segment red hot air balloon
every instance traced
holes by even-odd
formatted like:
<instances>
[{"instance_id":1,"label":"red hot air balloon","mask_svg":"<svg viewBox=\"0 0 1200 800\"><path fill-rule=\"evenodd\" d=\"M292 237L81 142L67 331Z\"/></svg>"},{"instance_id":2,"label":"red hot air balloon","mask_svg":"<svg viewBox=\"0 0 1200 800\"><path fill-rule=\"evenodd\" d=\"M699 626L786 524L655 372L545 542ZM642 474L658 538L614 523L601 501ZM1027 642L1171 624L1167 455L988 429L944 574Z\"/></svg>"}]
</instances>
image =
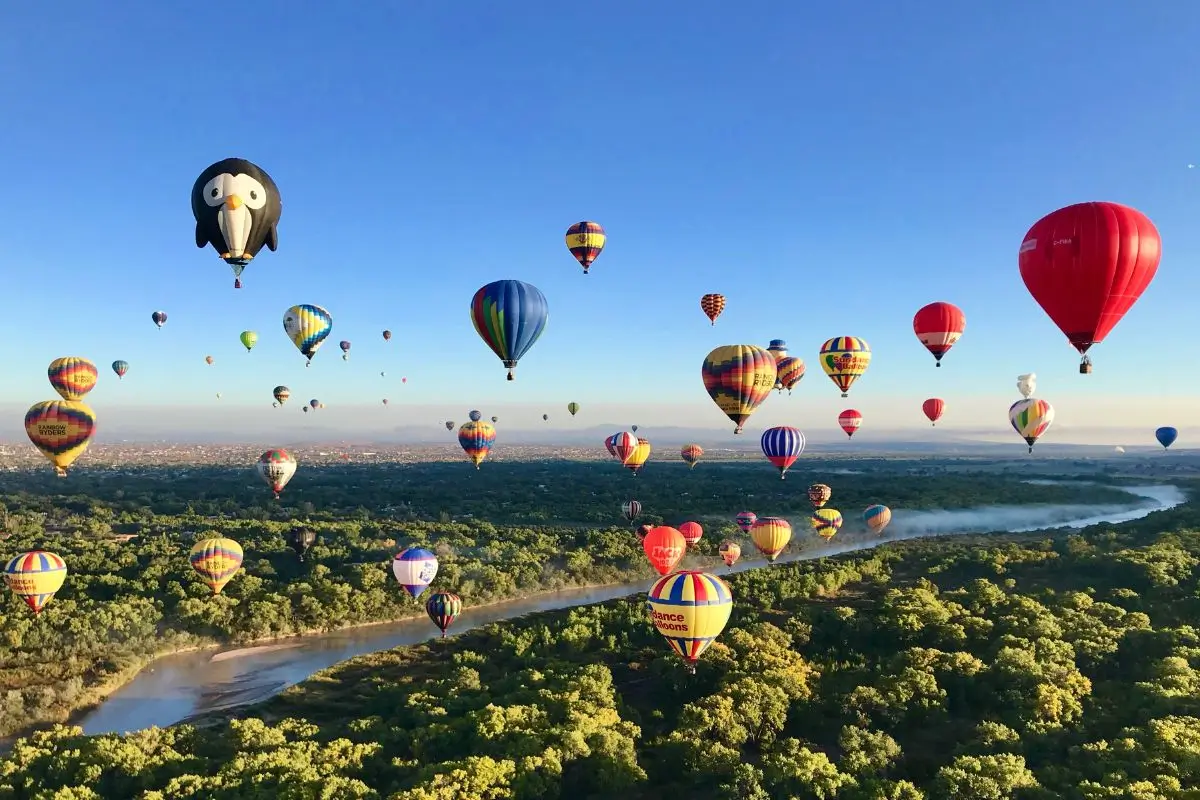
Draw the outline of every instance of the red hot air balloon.
<instances>
[{"instance_id":1,"label":"red hot air balloon","mask_svg":"<svg viewBox=\"0 0 1200 800\"><path fill-rule=\"evenodd\" d=\"M846 433L848 437L852 437L862 424L863 420L863 415L858 411L854 409L847 409L840 414L838 420L840 426Z\"/></svg>"},{"instance_id":2,"label":"red hot air balloon","mask_svg":"<svg viewBox=\"0 0 1200 800\"><path fill-rule=\"evenodd\" d=\"M643 548L651 564L660 575L668 575L683 557L687 544L685 537L679 530L668 526L659 526L649 531L642 540Z\"/></svg>"},{"instance_id":3,"label":"red hot air balloon","mask_svg":"<svg viewBox=\"0 0 1200 800\"><path fill-rule=\"evenodd\" d=\"M680 525L678 529L683 536L688 547L692 547L700 541L703 535L703 527L698 523L691 520Z\"/></svg>"},{"instance_id":4,"label":"red hot air balloon","mask_svg":"<svg viewBox=\"0 0 1200 800\"><path fill-rule=\"evenodd\" d=\"M619 432L612 437L612 449L615 454L616 459L625 465L633 454L638 445L638 437L631 433L627 432Z\"/></svg>"},{"instance_id":5,"label":"red hot air balloon","mask_svg":"<svg viewBox=\"0 0 1200 800\"><path fill-rule=\"evenodd\" d=\"M938 420L943 415L945 407L945 402L939 398L929 398L923 402L922 408L924 413L934 426Z\"/></svg>"},{"instance_id":6,"label":"red hot air balloon","mask_svg":"<svg viewBox=\"0 0 1200 800\"><path fill-rule=\"evenodd\" d=\"M958 307L950 303L939 301L926 305L917 312L913 321L914 332L920 341L935 358L935 366L940 367L941 359L959 339L965 330L965 315Z\"/></svg>"},{"instance_id":7,"label":"red hot air balloon","mask_svg":"<svg viewBox=\"0 0 1200 800\"><path fill-rule=\"evenodd\" d=\"M1020 247L1018 257L1020 273L1028 291L1082 356L1080 374L1090 374L1092 365L1086 353L1090 347L1102 341L1135 303L1155 276L1161 258L1161 239L1153 223L1142 213L1130 207L1108 202L1088 202L1062 208L1042 218L1029 229Z\"/></svg>"}]
</instances>

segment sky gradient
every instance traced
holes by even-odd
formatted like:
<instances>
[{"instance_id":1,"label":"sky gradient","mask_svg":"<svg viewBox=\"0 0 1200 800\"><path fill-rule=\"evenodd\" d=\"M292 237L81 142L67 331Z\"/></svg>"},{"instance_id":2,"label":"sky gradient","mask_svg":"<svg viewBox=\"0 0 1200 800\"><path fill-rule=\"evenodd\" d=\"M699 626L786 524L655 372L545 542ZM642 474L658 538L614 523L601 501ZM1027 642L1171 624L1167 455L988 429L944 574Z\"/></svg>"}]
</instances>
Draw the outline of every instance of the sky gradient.
<instances>
[{"instance_id":1,"label":"sky gradient","mask_svg":"<svg viewBox=\"0 0 1200 800\"><path fill-rule=\"evenodd\" d=\"M310 397L326 402L322 423L345 431L465 420L467 408L507 408L534 427L539 406L563 419L568 399L583 404L578 427L627 416L644 425L673 423L731 434L732 426L705 395L698 368L713 346L784 338L810 371L792 396L772 397L746 427L754 437L770 423L836 433L836 412L856 406L878 430L928 429L919 402L930 395L947 399L945 426L1014 437L1005 417L1017 373L1033 371L1059 415L1046 441L1083 429L1177 427L1200 436L1200 373L1189 368L1200 250L1200 123L1200 4L1013 3L992 7L937 1L910 6L695 2L686 7L618 1L603 6L411 2L321 8L274 2L209 2L201 10L167 4L14 6L0 35L0 89L8 178L0 234L7 328L0 439L19 440L23 408L53 396L44 369L58 355L84 355L101 367L100 383L88 399L104 431L175 426L181 440L214 428L286 433ZM1144 211L1161 231L1165 253L1156 281L1105 342L1092 350L1096 373L1080 377L1077 354L1023 288L1016 253L1027 227L1054 208L1090 199L1123 202ZM212 248L196 249L187 193L204 166L231 155L251 159L272 174L283 197L279 252L264 251L245 271L241 291ZM501 277L530 281L548 296L551 321L512 381L469 324L467 305L478 286ZM931 300L951 300L966 311L967 332L938 369L911 332L912 313ZM814 359L821 342L837 334L866 337L875 358L845 402ZM309 370L281 329L285 308L315 302L333 313L334 331ZM562 243L566 227L584 217L605 225L609 244L586 278ZM726 313L711 328L697 301L709 290L727 295ZM292 388L292 403L274 415L269 392L278 383ZM261 335L250 355L236 341L244 328ZM108 367L116 358L132 364L123 382ZM161 332L149 320L156 308L170 315ZM341 338L354 342L348 363L336 349Z\"/></svg>"}]
</instances>

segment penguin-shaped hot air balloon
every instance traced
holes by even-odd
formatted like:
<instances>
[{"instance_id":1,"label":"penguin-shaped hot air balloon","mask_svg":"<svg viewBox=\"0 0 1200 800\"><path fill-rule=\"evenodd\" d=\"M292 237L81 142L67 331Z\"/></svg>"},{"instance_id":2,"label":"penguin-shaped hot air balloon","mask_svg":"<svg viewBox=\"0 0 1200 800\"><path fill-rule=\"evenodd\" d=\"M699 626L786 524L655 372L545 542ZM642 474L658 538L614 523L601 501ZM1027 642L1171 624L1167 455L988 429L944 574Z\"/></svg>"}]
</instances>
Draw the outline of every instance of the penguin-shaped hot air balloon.
<instances>
[{"instance_id":1,"label":"penguin-shaped hot air balloon","mask_svg":"<svg viewBox=\"0 0 1200 800\"><path fill-rule=\"evenodd\" d=\"M197 248L210 244L231 267L235 275L235 288L240 288L240 273L265 245L273 252L279 247L277 227L281 216L281 198L278 188L272 178L257 165L241 158L226 158L207 167L196 180L191 191L191 205L196 222L195 237Z\"/></svg>"}]
</instances>

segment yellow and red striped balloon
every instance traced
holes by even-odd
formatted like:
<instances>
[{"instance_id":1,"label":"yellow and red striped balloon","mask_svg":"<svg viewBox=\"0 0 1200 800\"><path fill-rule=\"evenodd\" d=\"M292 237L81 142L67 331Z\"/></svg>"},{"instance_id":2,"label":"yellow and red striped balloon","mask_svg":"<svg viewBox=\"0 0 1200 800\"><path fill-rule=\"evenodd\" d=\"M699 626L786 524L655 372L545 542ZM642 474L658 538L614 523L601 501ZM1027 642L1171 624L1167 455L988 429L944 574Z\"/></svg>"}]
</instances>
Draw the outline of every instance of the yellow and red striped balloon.
<instances>
[{"instance_id":1,"label":"yellow and red striped balloon","mask_svg":"<svg viewBox=\"0 0 1200 800\"><path fill-rule=\"evenodd\" d=\"M829 339L823 345L820 351L820 361L824 371L842 392L842 397L848 397L848 391L852 384L866 372L871 360L871 351L867 342L859 337L843 336Z\"/></svg>"},{"instance_id":2,"label":"yellow and red striped balloon","mask_svg":"<svg viewBox=\"0 0 1200 800\"><path fill-rule=\"evenodd\" d=\"M724 345L711 351L702 363L702 377L705 388L718 408L736 424L735 433L741 433L744 424L774 388L777 377L777 368L774 356L765 349L754 345Z\"/></svg>"},{"instance_id":3,"label":"yellow and red striped balloon","mask_svg":"<svg viewBox=\"0 0 1200 800\"><path fill-rule=\"evenodd\" d=\"M722 632L730 617L733 605L731 588L721 578L705 572L684 570L660 578L650 590L647 605L648 614L656 628L672 648L692 669L702 654Z\"/></svg>"},{"instance_id":4,"label":"yellow and red striped balloon","mask_svg":"<svg viewBox=\"0 0 1200 800\"><path fill-rule=\"evenodd\" d=\"M726 303L726 299L724 295L715 293L710 293L702 296L700 303L702 309L706 316L710 319L710 323L714 326L716 320L724 310Z\"/></svg>"},{"instance_id":5,"label":"yellow and red striped balloon","mask_svg":"<svg viewBox=\"0 0 1200 800\"><path fill-rule=\"evenodd\" d=\"M64 560L56 554L48 551L36 550L24 553L8 561L4 569L5 582L13 593L24 601L35 614L39 614L65 582L68 571Z\"/></svg>"},{"instance_id":6,"label":"yellow and red striped balloon","mask_svg":"<svg viewBox=\"0 0 1200 800\"><path fill-rule=\"evenodd\" d=\"M565 240L571 253L583 268L584 274L588 274L589 268L604 249L606 242L606 235L602 226L598 223L591 221L581 221L570 226L566 233Z\"/></svg>"}]
</instances>

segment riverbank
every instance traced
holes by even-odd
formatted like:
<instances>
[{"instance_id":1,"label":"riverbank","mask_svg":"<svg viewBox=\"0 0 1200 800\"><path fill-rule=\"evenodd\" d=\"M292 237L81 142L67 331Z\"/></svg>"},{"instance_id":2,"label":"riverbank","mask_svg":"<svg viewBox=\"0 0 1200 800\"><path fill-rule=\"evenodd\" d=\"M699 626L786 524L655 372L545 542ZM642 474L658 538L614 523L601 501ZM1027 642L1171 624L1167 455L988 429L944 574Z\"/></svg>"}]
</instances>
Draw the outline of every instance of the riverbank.
<instances>
[{"instance_id":1,"label":"riverbank","mask_svg":"<svg viewBox=\"0 0 1200 800\"><path fill-rule=\"evenodd\" d=\"M362 654L436 638L437 632L423 616L410 615L400 620L343 627L335 631L290 638L293 646L218 660L201 654L164 659L160 669L140 675L93 710L74 715L87 733L118 732L177 723L195 715L258 702L338 662ZM891 542L956 534L1002 532L998 527L953 530L954 520L972 519L982 524L999 511L1011 527L1005 533L1022 540L1041 531L1136 519L1186 503L1186 495L1175 486L1128 487L1127 491L1151 501L1146 504L1107 508L1085 506L1026 508L1024 521L1014 508L960 510L956 512L911 512L892 523L896 530L881 538L869 537L832 544L818 543L782 557L777 563L815 559L868 549ZM455 626L454 633L536 612L594 604L647 590L651 577L636 581L534 593L470 607ZM720 566L721 575L766 566L766 559L752 558L739 563L732 571ZM709 558L686 566L713 569L721 564L717 559ZM1034 517L1046 520L1039 528L1021 525ZM1074 517L1061 518L1065 508L1070 508Z\"/></svg>"}]
</instances>

